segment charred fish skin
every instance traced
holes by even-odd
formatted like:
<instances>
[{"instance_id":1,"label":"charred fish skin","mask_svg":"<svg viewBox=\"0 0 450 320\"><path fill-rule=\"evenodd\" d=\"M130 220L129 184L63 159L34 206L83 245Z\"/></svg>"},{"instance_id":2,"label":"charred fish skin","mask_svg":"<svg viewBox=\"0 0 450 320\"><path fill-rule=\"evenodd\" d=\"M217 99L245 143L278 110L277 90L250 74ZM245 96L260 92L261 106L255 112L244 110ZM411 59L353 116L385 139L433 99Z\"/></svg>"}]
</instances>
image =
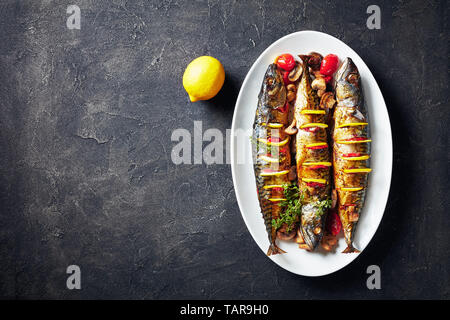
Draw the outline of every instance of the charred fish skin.
<instances>
[{"instance_id":1,"label":"charred fish skin","mask_svg":"<svg viewBox=\"0 0 450 320\"><path fill-rule=\"evenodd\" d=\"M323 207L323 202L331 199L330 190L330 178L331 158L328 146L327 139L326 111L321 109L317 94L311 87L311 80L306 61L302 61L303 67L303 73L298 84L297 95L295 103L295 118L298 131L296 137L296 159L298 182L299 189L303 195L300 224L299 230L307 246L309 251L313 251L317 246L323 235L325 217L326 211Z\"/></svg>"},{"instance_id":2,"label":"charred fish skin","mask_svg":"<svg viewBox=\"0 0 450 320\"><path fill-rule=\"evenodd\" d=\"M335 90L337 103L333 117L334 122L333 137L333 158L335 186L338 196L338 210L347 246L343 253L360 252L352 246L357 223L364 204L368 179L370 156L370 130L367 112L365 107L360 75L358 70L351 58L346 58L335 75Z\"/></svg>"},{"instance_id":3,"label":"charred fish skin","mask_svg":"<svg viewBox=\"0 0 450 320\"><path fill-rule=\"evenodd\" d=\"M283 200L283 188L280 187L288 182L287 175L290 166L289 137L284 131L288 121L287 112L283 108L286 102L286 90L281 73L276 64L271 64L266 71L258 98L258 102L253 129L253 159L255 176L259 201L270 244L267 255L282 253L285 252L276 245L277 230L272 224L272 220L278 218L282 209L280 205Z\"/></svg>"}]
</instances>

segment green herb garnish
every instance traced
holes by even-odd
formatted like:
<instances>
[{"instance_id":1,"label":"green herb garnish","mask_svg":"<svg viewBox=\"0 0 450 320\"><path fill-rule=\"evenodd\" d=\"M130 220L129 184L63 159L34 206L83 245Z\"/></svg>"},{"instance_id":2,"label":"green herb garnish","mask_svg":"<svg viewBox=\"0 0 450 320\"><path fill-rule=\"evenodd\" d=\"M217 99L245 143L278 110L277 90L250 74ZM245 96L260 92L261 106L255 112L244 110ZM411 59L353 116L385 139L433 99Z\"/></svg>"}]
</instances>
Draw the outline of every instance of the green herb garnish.
<instances>
[{"instance_id":1,"label":"green herb garnish","mask_svg":"<svg viewBox=\"0 0 450 320\"><path fill-rule=\"evenodd\" d=\"M278 219L272 219L272 226L276 229L280 228L283 224L287 224L286 232L290 232L294 226L301 214L301 210L303 198L303 195L300 191L295 183L289 184L291 185L285 184L283 185L284 191L284 197L287 199L280 203L280 207L285 207L284 213L283 211Z\"/></svg>"},{"instance_id":2,"label":"green herb garnish","mask_svg":"<svg viewBox=\"0 0 450 320\"><path fill-rule=\"evenodd\" d=\"M316 215L319 216L323 215L326 211L328 209L331 207L332 201L331 199L327 199L327 200L318 201L316 204L316 206L318 209Z\"/></svg>"}]
</instances>

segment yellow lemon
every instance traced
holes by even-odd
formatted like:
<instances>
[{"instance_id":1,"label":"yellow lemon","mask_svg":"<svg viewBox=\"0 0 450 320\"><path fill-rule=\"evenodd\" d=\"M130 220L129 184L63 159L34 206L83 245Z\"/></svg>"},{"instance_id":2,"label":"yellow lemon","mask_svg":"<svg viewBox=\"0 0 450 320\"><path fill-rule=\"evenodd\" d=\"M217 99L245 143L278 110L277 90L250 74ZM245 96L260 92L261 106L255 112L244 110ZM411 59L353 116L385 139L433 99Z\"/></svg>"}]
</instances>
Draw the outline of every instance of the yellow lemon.
<instances>
[{"instance_id":1,"label":"yellow lemon","mask_svg":"<svg viewBox=\"0 0 450 320\"><path fill-rule=\"evenodd\" d=\"M200 100L207 100L212 98L219 92L223 85L225 78L225 71L220 61L210 56L202 56L193 60L187 67L183 76L183 85L191 100L193 102Z\"/></svg>"}]
</instances>

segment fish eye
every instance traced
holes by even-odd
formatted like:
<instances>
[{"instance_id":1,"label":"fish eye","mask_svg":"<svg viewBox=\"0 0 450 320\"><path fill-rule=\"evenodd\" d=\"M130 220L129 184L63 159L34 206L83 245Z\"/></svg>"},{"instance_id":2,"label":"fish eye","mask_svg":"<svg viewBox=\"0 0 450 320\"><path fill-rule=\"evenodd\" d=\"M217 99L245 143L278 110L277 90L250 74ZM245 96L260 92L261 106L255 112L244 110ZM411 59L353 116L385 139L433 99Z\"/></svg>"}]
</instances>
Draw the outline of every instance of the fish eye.
<instances>
[{"instance_id":1,"label":"fish eye","mask_svg":"<svg viewBox=\"0 0 450 320\"><path fill-rule=\"evenodd\" d=\"M347 81L354 85L356 85L357 84L359 79L359 75L354 73L350 73L347 77Z\"/></svg>"}]
</instances>

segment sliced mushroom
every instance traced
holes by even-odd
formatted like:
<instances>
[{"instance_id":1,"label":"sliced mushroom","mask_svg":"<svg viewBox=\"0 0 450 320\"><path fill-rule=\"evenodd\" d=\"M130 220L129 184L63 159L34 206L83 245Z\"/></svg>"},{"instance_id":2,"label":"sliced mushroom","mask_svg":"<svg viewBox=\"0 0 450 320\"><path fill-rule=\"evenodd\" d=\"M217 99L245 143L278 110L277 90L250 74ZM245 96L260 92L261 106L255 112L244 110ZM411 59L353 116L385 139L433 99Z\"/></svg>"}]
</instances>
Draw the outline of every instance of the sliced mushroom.
<instances>
[{"instance_id":1,"label":"sliced mushroom","mask_svg":"<svg viewBox=\"0 0 450 320\"><path fill-rule=\"evenodd\" d=\"M300 244L304 244L305 242L301 233L300 228L298 228L297 231L296 242Z\"/></svg>"},{"instance_id":2,"label":"sliced mushroom","mask_svg":"<svg viewBox=\"0 0 450 320\"><path fill-rule=\"evenodd\" d=\"M313 89L318 90L326 90L326 82L324 78L322 77L318 77L312 81L311 86Z\"/></svg>"},{"instance_id":3,"label":"sliced mushroom","mask_svg":"<svg viewBox=\"0 0 450 320\"><path fill-rule=\"evenodd\" d=\"M290 84L289 85L288 84L286 88L288 91L292 91L295 92L296 90L296 88L294 84Z\"/></svg>"},{"instance_id":4,"label":"sliced mushroom","mask_svg":"<svg viewBox=\"0 0 450 320\"><path fill-rule=\"evenodd\" d=\"M296 120L294 119L290 125L284 130L286 134L291 135L295 134L296 132L297 134L298 129L296 127Z\"/></svg>"},{"instance_id":5,"label":"sliced mushroom","mask_svg":"<svg viewBox=\"0 0 450 320\"><path fill-rule=\"evenodd\" d=\"M304 243L300 244L299 243L299 248L302 249L304 249L308 251L311 251L308 245Z\"/></svg>"},{"instance_id":6,"label":"sliced mushroom","mask_svg":"<svg viewBox=\"0 0 450 320\"><path fill-rule=\"evenodd\" d=\"M287 96L286 98L288 102L292 102L296 97L296 93L293 91L288 91Z\"/></svg>"},{"instance_id":7,"label":"sliced mushroom","mask_svg":"<svg viewBox=\"0 0 450 320\"><path fill-rule=\"evenodd\" d=\"M301 64L297 62L296 61L296 65L294 69L289 73L288 77L289 81L294 82L298 80L302 74L303 72L303 68Z\"/></svg>"},{"instance_id":8,"label":"sliced mushroom","mask_svg":"<svg viewBox=\"0 0 450 320\"><path fill-rule=\"evenodd\" d=\"M315 72L313 69L312 73L314 76L314 78L324 78L324 76L319 72L321 71L316 70Z\"/></svg>"},{"instance_id":9,"label":"sliced mushroom","mask_svg":"<svg viewBox=\"0 0 450 320\"><path fill-rule=\"evenodd\" d=\"M337 238L334 236L329 236L326 238L326 242L331 246L333 246L337 244Z\"/></svg>"},{"instance_id":10,"label":"sliced mushroom","mask_svg":"<svg viewBox=\"0 0 450 320\"><path fill-rule=\"evenodd\" d=\"M297 236L295 238L295 242L298 244L304 243L303 238L301 238Z\"/></svg>"},{"instance_id":11,"label":"sliced mushroom","mask_svg":"<svg viewBox=\"0 0 450 320\"><path fill-rule=\"evenodd\" d=\"M320 105L322 109L332 109L334 106L336 102L336 101L332 92L326 92L321 96Z\"/></svg>"},{"instance_id":12,"label":"sliced mushroom","mask_svg":"<svg viewBox=\"0 0 450 320\"><path fill-rule=\"evenodd\" d=\"M289 232L286 232L286 225L283 225L277 232L277 238L285 241L290 240L294 238L296 234L295 229L293 229Z\"/></svg>"},{"instance_id":13,"label":"sliced mushroom","mask_svg":"<svg viewBox=\"0 0 450 320\"><path fill-rule=\"evenodd\" d=\"M337 240L336 236L330 235L332 234L328 234L323 236L321 243L322 248L327 251L331 251L334 245L335 246L337 244Z\"/></svg>"},{"instance_id":14,"label":"sliced mushroom","mask_svg":"<svg viewBox=\"0 0 450 320\"><path fill-rule=\"evenodd\" d=\"M325 89L321 90L323 89L319 89L317 92L318 97L321 97L325 94L326 90Z\"/></svg>"}]
</instances>

